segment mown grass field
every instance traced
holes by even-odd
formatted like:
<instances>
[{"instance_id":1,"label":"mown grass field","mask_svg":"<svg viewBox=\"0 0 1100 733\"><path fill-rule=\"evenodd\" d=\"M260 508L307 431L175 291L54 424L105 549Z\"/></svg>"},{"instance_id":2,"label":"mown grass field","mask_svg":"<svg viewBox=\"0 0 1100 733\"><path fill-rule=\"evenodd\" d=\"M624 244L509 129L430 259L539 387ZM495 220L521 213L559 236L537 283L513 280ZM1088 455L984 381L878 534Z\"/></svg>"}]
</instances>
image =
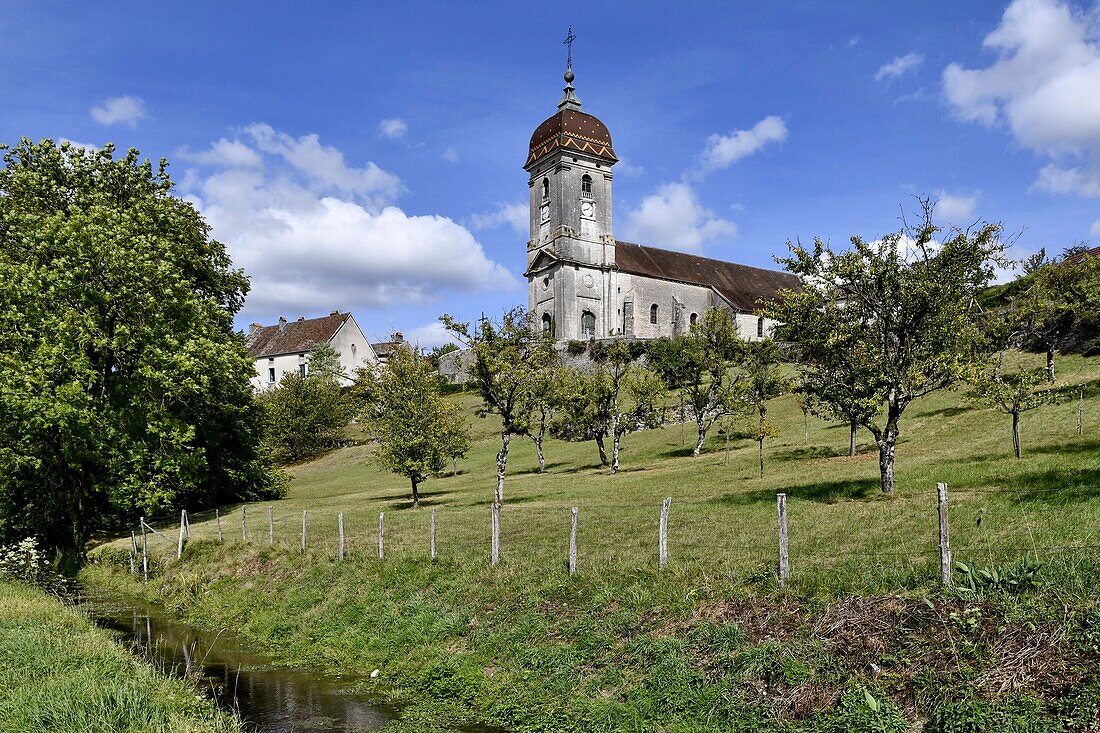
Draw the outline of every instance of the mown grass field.
<instances>
[{"instance_id":1,"label":"mown grass field","mask_svg":"<svg viewBox=\"0 0 1100 733\"><path fill-rule=\"evenodd\" d=\"M431 721L478 719L522 730L890 730L888 711L939 730L1086 730L1100 728L1100 632L1093 638L1100 553L1100 362L1064 356L1058 362L1060 383L1085 387L1084 434L1076 435L1076 399L1046 406L1023 417L1024 459L1013 459L1009 419L949 391L913 403L902 420L895 496L879 495L877 451L865 432L856 458L847 457L848 426L805 418L792 398L776 399L769 409L780 434L766 445L766 476L759 479L755 444L733 428L727 465L724 434L715 430L702 457L691 459L692 424L626 436L620 475L599 468L594 443L547 442L547 473L537 474L531 442L514 438L501 521L502 564L488 564L490 513L499 440L493 418L474 418L475 397L462 394L477 439L457 474L428 481L419 510L410 508L407 483L370 465L370 445L348 447L292 470L288 497L272 504L276 543L268 547L267 506L249 506L249 542L242 544L240 508L226 508L221 524L226 545L216 546L214 522L197 515L183 563L174 562L174 535L150 540L160 560L147 590L130 581L116 542L86 574L90 581L145 593L203 624L231 625L289 663L317 664L341 673L381 669L378 691L418 701L408 712L410 730L427 729ZM995 591L964 598L938 589L936 482L949 484L954 559L1002 569L1028 554L1042 562L1039 587L1018 593ZM792 579L782 591L775 582L777 491L788 494ZM672 496L668 569L657 572L657 514L665 496ZM570 506L580 507L578 574L565 573ZM349 561L336 564L336 512L345 512ZM439 561L428 561L428 522L432 508L437 512ZM386 560L377 560L378 513L386 513ZM302 510L308 511L309 550L299 550ZM935 716L980 721L976 728L950 727ZM1084 690L1073 715L1059 707ZM861 689L889 703L869 706ZM1028 354L1013 360L1040 363Z\"/></svg>"},{"instance_id":2,"label":"mown grass field","mask_svg":"<svg viewBox=\"0 0 1100 733\"><path fill-rule=\"evenodd\" d=\"M95 627L84 615L37 589L0 580L0 731L14 733L225 733L241 731L238 721L220 712L188 682L168 677L143 663L121 648L107 631Z\"/></svg>"}]
</instances>

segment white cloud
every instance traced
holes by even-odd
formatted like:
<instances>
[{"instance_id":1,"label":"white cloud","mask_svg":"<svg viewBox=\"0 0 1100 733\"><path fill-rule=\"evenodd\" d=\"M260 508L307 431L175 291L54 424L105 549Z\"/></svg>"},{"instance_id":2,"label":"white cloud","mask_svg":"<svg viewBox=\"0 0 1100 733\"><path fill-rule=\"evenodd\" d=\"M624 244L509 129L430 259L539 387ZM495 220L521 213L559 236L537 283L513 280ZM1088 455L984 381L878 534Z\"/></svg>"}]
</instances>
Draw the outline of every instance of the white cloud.
<instances>
[{"instance_id":1,"label":"white cloud","mask_svg":"<svg viewBox=\"0 0 1100 733\"><path fill-rule=\"evenodd\" d=\"M131 127L136 127L138 120L148 117L143 100L139 97L126 95L121 97L108 98L100 106L94 107L90 110L91 117L103 125L125 124Z\"/></svg>"},{"instance_id":2,"label":"white cloud","mask_svg":"<svg viewBox=\"0 0 1100 733\"><path fill-rule=\"evenodd\" d=\"M848 39L847 43L847 47L851 48L859 44L862 38L858 35L853 35Z\"/></svg>"},{"instance_id":3,"label":"white cloud","mask_svg":"<svg viewBox=\"0 0 1100 733\"><path fill-rule=\"evenodd\" d=\"M924 62L924 56L914 51L903 56L896 57L892 60L879 68L875 75L875 80L879 81L898 77L914 69Z\"/></svg>"},{"instance_id":4,"label":"white cloud","mask_svg":"<svg viewBox=\"0 0 1100 733\"><path fill-rule=\"evenodd\" d=\"M445 149L441 156L446 161L452 163L458 163L460 159L457 149L452 146Z\"/></svg>"},{"instance_id":5,"label":"white cloud","mask_svg":"<svg viewBox=\"0 0 1100 733\"><path fill-rule=\"evenodd\" d=\"M737 231L734 223L714 216L712 212L701 205L693 189L686 183L677 182L664 185L656 193L644 198L638 208L628 212L625 230L627 238L637 242L684 251L700 252L704 243L722 237L733 237Z\"/></svg>"},{"instance_id":6,"label":"white cloud","mask_svg":"<svg viewBox=\"0 0 1100 733\"><path fill-rule=\"evenodd\" d=\"M700 166L703 173L726 168L741 159L758 151L771 142L782 142L787 138L788 130L782 118L775 116L770 116L761 120L749 130L736 130L727 135L713 134L708 138L707 145L700 157Z\"/></svg>"},{"instance_id":7,"label":"white cloud","mask_svg":"<svg viewBox=\"0 0 1100 733\"><path fill-rule=\"evenodd\" d=\"M530 219L529 206L521 202L514 203L500 204L496 210L479 214L471 215L470 222L471 227L478 230L494 228L507 224L517 233L525 235L529 234L530 228Z\"/></svg>"},{"instance_id":8,"label":"white cloud","mask_svg":"<svg viewBox=\"0 0 1100 733\"><path fill-rule=\"evenodd\" d=\"M1092 225L1090 229L1090 236L1096 237L1100 237L1100 219L1097 219Z\"/></svg>"},{"instance_id":9,"label":"white cloud","mask_svg":"<svg viewBox=\"0 0 1100 733\"><path fill-rule=\"evenodd\" d=\"M379 134L388 139L395 140L403 138L407 132L407 125L401 118L387 118L380 121L379 126Z\"/></svg>"},{"instance_id":10,"label":"white cloud","mask_svg":"<svg viewBox=\"0 0 1100 733\"><path fill-rule=\"evenodd\" d=\"M959 194L949 194L941 189L937 194L934 212L937 220L950 224L964 226L972 222L981 195L981 191L974 191L971 195Z\"/></svg>"},{"instance_id":11,"label":"white cloud","mask_svg":"<svg viewBox=\"0 0 1100 733\"><path fill-rule=\"evenodd\" d=\"M984 46L998 53L998 59L986 68L967 69L954 62L943 71L944 94L956 114L962 119L992 127L1005 125L1020 144L1054 160L1042 169L1035 186L1054 192L1100 197L1100 92L1100 46L1094 29L1089 29L1089 20L1058 0L1016 0L1006 9L999 26L984 39ZM1083 167L1063 165L1065 157L1085 162Z\"/></svg>"},{"instance_id":12,"label":"white cloud","mask_svg":"<svg viewBox=\"0 0 1100 733\"><path fill-rule=\"evenodd\" d=\"M407 341L425 350L455 342L454 335L447 331L441 322L437 321L413 329L404 335Z\"/></svg>"},{"instance_id":13,"label":"white cloud","mask_svg":"<svg viewBox=\"0 0 1100 733\"><path fill-rule=\"evenodd\" d=\"M211 224L214 236L227 244L236 266L243 267L253 281L245 310L248 317L269 319L281 313L326 311L331 308L350 309L429 302L447 291L482 292L516 286L516 280L503 266L489 259L472 234L460 224L439 215L410 215L392 204L401 187L399 178L369 163L361 167L348 166L341 151L321 144L315 134L296 138L259 123L242 129L237 139L215 142L209 149L192 157L204 170L189 172L181 186Z\"/></svg>"},{"instance_id":14,"label":"white cloud","mask_svg":"<svg viewBox=\"0 0 1100 733\"><path fill-rule=\"evenodd\" d=\"M177 156L183 159L195 162L202 165L221 167L230 167L253 168L262 166L262 157L257 151L238 140L230 140L223 138L212 143L208 149L197 152L191 152L185 147L177 151Z\"/></svg>"}]
</instances>

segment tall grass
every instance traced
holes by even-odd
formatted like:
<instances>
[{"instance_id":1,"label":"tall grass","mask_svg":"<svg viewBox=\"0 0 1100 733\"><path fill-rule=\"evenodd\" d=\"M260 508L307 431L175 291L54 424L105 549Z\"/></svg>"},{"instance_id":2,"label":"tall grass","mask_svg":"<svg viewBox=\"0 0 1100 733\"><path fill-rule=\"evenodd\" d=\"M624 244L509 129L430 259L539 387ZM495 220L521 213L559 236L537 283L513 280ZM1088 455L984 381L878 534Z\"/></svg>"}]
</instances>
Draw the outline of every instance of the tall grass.
<instances>
[{"instance_id":1,"label":"tall grass","mask_svg":"<svg viewBox=\"0 0 1100 733\"><path fill-rule=\"evenodd\" d=\"M94 626L83 614L41 591L0 580L0 732L11 733L239 733L241 727L232 716L220 712L187 681L170 678L148 666L117 645L108 632Z\"/></svg>"}]
</instances>

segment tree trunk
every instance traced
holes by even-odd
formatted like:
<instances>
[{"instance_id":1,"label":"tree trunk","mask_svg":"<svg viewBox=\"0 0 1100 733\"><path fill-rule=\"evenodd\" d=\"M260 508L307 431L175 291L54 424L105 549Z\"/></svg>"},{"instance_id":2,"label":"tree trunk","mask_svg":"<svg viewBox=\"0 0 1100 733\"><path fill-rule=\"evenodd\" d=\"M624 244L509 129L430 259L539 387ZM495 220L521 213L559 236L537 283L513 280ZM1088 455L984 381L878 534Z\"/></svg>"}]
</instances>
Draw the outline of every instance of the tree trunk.
<instances>
[{"instance_id":1,"label":"tree trunk","mask_svg":"<svg viewBox=\"0 0 1100 733\"><path fill-rule=\"evenodd\" d=\"M1048 347L1046 353L1046 365L1047 379L1049 383L1053 384L1055 380L1054 350L1053 347Z\"/></svg>"},{"instance_id":2,"label":"tree trunk","mask_svg":"<svg viewBox=\"0 0 1100 733\"><path fill-rule=\"evenodd\" d=\"M600 463L601 466L608 466L609 464L604 442L604 437L602 434L598 434L594 439L597 445L599 453Z\"/></svg>"},{"instance_id":3,"label":"tree trunk","mask_svg":"<svg viewBox=\"0 0 1100 733\"><path fill-rule=\"evenodd\" d=\"M729 438L730 428L727 420L727 424L725 428L725 454L724 465L728 467L730 459L730 453Z\"/></svg>"},{"instance_id":4,"label":"tree trunk","mask_svg":"<svg viewBox=\"0 0 1100 733\"><path fill-rule=\"evenodd\" d=\"M418 479L414 477L410 477L411 484L412 490L412 497L413 507L418 508L419 504Z\"/></svg>"},{"instance_id":5,"label":"tree trunk","mask_svg":"<svg viewBox=\"0 0 1100 733\"><path fill-rule=\"evenodd\" d=\"M452 456L452 476L457 476L457 456Z\"/></svg>"},{"instance_id":6,"label":"tree trunk","mask_svg":"<svg viewBox=\"0 0 1100 733\"><path fill-rule=\"evenodd\" d=\"M611 468L611 475L615 475L619 469L620 442L621 438L621 433L616 429L613 433L612 455Z\"/></svg>"},{"instance_id":7,"label":"tree trunk","mask_svg":"<svg viewBox=\"0 0 1100 733\"><path fill-rule=\"evenodd\" d=\"M502 447L497 456L497 484L495 494L495 500L498 504L503 502L505 474L506 470L509 449L510 437L510 433L506 431L502 431L501 435L502 443Z\"/></svg>"},{"instance_id":8,"label":"tree trunk","mask_svg":"<svg viewBox=\"0 0 1100 733\"><path fill-rule=\"evenodd\" d=\"M542 445L543 441L543 436L540 432L540 434L530 436L535 446L536 450L538 466L538 471L540 474L545 472L545 462Z\"/></svg>"},{"instance_id":9,"label":"tree trunk","mask_svg":"<svg viewBox=\"0 0 1100 733\"><path fill-rule=\"evenodd\" d=\"M809 437L808 412L804 411L804 422L805 442L809 443Z\"/></svg>"},{"instance_id":10,"label":"tree trunk","mask_svg":"<svg viewBox=\"0 0 1100 733\"><path fill-rule=\"evenodd\" d=\"M881 487L882 493L892 496L895 486L894 468L897 433L896 427L888 424L881 436L876 438L879 450L879 456Z\"/></svg>"},{"instance_id":11,"label":"tree trunk","mask_svg":"<svg viewBox=\"0 0 1100 733\"><path fill-rule=\"evenodd\" d=\"M1020 413L1017 411L1011 414L1012 418L1012 432L1014 452L1017 459L1021 458L1021 449L1019 431Z\"/></svg>"},{"instance_id":12,"label":"tree trunk","mask_svg":"<svg viewBox=\"0 0 1100 733\"><path fill-rule=\"evenodd\" d=\"M700 455L705 439L706 433L706 429L704 425L704 420L702 416L697 415L696 421L697 423L697 431L698 431L696 444L693 451L693 457L697 457Z\"/></svg>"},{"instance_id":13,"label":"tree trunk","mask_svg":"<svg viewBox=\"0 0 1100 733\"><path fill-rule=\"evenodd\" d=\"M758 438L759 452L759 460L760 478L762 479L764 476L764 453L763 449L764 443L764 437Z\"/></svg>"},{"instance_id":14,"label":"tree trunk","mask_svg":"<svg viewBox=\"0 0 1100 733\"><path fill-rule=\"evenodd\" d=\"M850 421L850 428L849 456L852 457L856 456L856 441L857 425L855 421Z\"/></svg>"}]
</instances>

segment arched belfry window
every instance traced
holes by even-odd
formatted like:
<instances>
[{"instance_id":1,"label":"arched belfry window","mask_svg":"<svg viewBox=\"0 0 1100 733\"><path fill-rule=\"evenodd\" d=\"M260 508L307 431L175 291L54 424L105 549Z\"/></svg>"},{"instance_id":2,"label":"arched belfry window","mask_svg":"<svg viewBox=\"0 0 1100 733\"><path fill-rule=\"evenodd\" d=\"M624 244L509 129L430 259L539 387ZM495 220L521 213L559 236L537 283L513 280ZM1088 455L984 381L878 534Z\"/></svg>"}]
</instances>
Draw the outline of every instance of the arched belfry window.
<instances>
[{"instance_id":1,"label":"arched belfry window","mask_svg":"<svg viewBox=\"0 0 1100 733\"><path fill-rule=\"evenodd\" d=\"M543 332L552 336L553 336L553 320L552 316L548 313L544 313L542 317L542 328Z\"/></svg>"},{"instance_id":2,"label":"arched belfry window","mask_svg":"<svg viewBox=\"0 0 1100 733\"><path fill-rule=\"evenodd\" d=\"M547 200L549 197L549 182L547 178L544 178L542 182L542 196L543 200Z\"/></svg>"},{"instance_id":3,"label":"arched belfry window","mask_svg":"<svg viewBox=\"0 0 1100 733\"><path fill-rule=\"evenodd\" d=\"M581 186L582 197L588 198L592 198L592 178L587 174L582 177Z\"/></svg>"},{"instance_id":4,"label":"arched belfry window","mask_svg":"<svg viewBox=\"0 0 1100 733\"><path fill-rule=\"evenodd\" d=\"M581 333L582 337L595 337L596 321L595 315L591 312L586 310L582 312L581 321Z\"/></svg>"},{"instance_id":5,"label":"arched belfry window","mask_svg":"<svg viewBox=\"0 0 1100 733\"><path fill-rule=\"evenodd\" d=\"M764 317L759 317L757 324L757 337L762 339L765 335L765 321Z\"/></svg>"},{"instance_id":6,"label":"arched belfry window","mask_svg":"<svg viewBox=\"0 0 1100 733\"><path fill-rule=\"evenodd\" d=\"M658 305L654 303L651 305L650 312L650 324L658 324L658 311L659 313Z\"/></svg>"}]
</instances>

